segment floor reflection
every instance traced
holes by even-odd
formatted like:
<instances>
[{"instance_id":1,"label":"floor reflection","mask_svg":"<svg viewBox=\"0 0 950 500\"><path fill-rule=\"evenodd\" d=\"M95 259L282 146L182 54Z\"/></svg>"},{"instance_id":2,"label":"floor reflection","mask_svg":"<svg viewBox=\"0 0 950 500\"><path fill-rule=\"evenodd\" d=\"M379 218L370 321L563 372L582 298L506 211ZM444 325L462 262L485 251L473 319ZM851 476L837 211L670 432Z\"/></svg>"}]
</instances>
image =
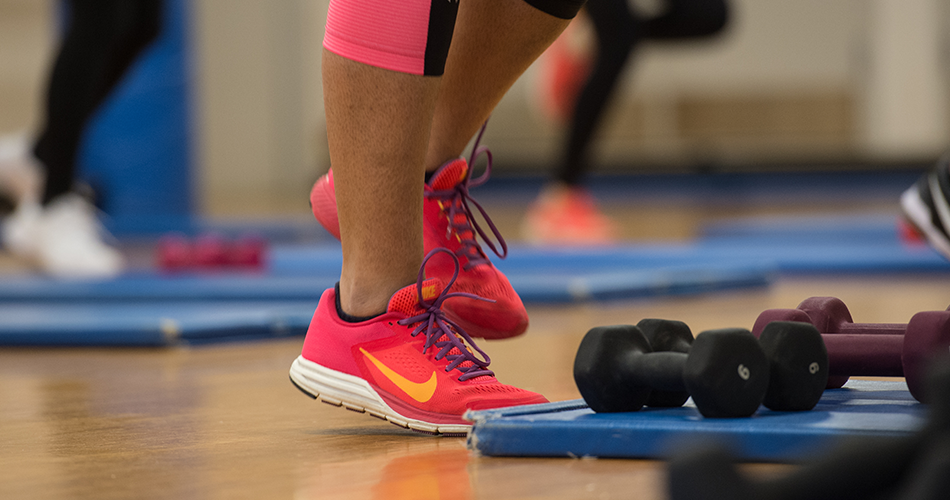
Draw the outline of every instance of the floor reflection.
<instances>
[{"instance_id":1,"label":"floor reflection","mask_svg":"<svg viewBox=\"0 0 950 500\"><path fill-rule=\"evenodd\" d=\"M395 458L383 468L379 482L373 488L373 499L412 500L423 500L449 498L464 500L472 498L472 490L467 468L469 453L463 449L440 450Z\"/></svg>"},{"instance_id":2,"label":"floor reflection","mask_svg":"<svg viewBox=\"0 0 950 500\"><path fill-rule=\"evenodd\" d=\"M471 456L462 439L446 438L432 438L422 441L409 442L404 439L400 442L387 444L374 455L338 462L316 464L302 470L300 486L295 497L299 499L364 498L375 500L423 500L449 498L464 500L474 498L468 467ZM360 448L367 450L365 443Z\"/></svg>"}]
</instances>

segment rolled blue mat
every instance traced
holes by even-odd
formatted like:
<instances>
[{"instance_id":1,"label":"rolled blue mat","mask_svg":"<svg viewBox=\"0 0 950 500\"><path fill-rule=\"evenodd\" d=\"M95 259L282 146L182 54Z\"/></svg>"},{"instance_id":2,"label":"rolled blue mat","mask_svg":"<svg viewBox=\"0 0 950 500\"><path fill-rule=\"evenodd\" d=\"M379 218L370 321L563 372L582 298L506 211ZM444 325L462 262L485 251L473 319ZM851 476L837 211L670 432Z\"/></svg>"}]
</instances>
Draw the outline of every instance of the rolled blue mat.
<instances>
[{"instance_id":1,"label":"rolled blue mat","mask_svg":"<svg viewBox=\"0 0 950 500\"><path fill-rule=\"evenodd\" d=\"M339 275L338 271L332 275L279 276L251 273L219 273L176 275L146 274L132 274L106 280L60 280L38 277L10 277L0 281L0 302L106 302L115 303L122 302L227 301L306 301L315 304L324 290L334 285Z\"/></svg>"},{"instance_id":2,"label":"rolled blue mat","mask_svg":"<svg viewBox=\"0 0 950 500\"><path fill-rule=\"evenodd\" d=\"M862 273L867 274L910 272L950 272L950 262L929 247L904 245L895 239L880 241L825 241L736 235L727 237L714 237L683 243L630 244L599 248L559 248L524 246L512 246L506 259L492 258L492 262L507 275L533 275L542 274L587 275L631 272L663 268L722 269L771 270L792 274ZM342 260L337 246L278 246L272 249L268 270L275 274L324 274L340 268Z\"/></svg>"},{"instance_id":3,"label":"rolled blue mat","mask_svg":"<svg viewBox=\"0 0 950 500\"><path fill-rule=\"evenodd\" d=\"M899 242L898 219L896 215L851 215L819 216L772 216L746 217L716 221L708 224L701 228L700 233L704 239L740 238L745 239L760 238L760 241L783 241L845 244L888 243Z\"/></svg>"},{"instance_id":4,"label":"rolled blue mat","mask_svg":"<svg viewBox=\"0 0 950 500\"><path fill-rule=\"evenodd\" d=\"M162 346L279 338L305 334L316 306L316 301L274 303L244 303L216 302L194 303L169 302L142 304L107 304L101 303L35 304L0 305L0 346Z\"/></svg>"},{"instance_id":5,"label":"rolled blue mat","mask_svg":"<svg viewBox=\"0 0 950 500\"><path fill-rule=\"evenodd\" d=\"M144 274L130 275L108 280L77 280L65 281L36 277L11 277L0 281L0 302L98 302L215 301L309 301L315 304L324 290L333 286L339 280L339 264L331 261L314 260L306 270L296 274L214 273L178 275ZM718 290L767 286L771 281L771 268L744 266L677 266L661 268L589 272L566 270L562 272L514 272L508 274L508 278L525 303L560 303L702 293Z\"/></svg>"},{"instance_id":6,"label":"rolled blue mat","mask_svg":"<svg viewBox=\"0 0 950 500\"><path fill-rule=\"evenodd\" d=\"M950 262L928 247L909 247L894 241L875 243L795 241L766 241L753 235L705 239L694 243L629 245L603 248L561 249L513 246L507 259L492 259L496 266L504 272L525 302L557 303L699 293L734 288L767 286L778 274L819 274L950 273ZM215 272L188 274L131 273L112 280L92 281L64 281L32 277L8 277L0 282L0 301L28 301L255 300L317 300L323 290L334 285L339 278L342 260L338 243L318 245L276 245L270 249L265 270L259 273Z\"/></svg>"}]
</instances>

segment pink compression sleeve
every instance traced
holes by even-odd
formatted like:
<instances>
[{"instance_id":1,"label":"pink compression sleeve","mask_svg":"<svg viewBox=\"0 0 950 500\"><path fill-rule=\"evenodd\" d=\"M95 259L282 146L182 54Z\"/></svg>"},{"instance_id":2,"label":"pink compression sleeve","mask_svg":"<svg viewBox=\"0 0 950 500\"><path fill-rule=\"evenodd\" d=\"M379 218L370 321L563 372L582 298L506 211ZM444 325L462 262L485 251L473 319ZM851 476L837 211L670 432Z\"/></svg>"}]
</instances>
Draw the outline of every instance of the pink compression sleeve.
<instances>
[{"instance_id":1,"label":"pink compression sleeve","mask_svg":"<svg viewBox=\"0 0 950 500\"><path fill-rule=\"evenodd\" d=\"M424 75L426 47L428 34L431 0L330 0L325 35L323 45L325 49L342 57L373 66L405 73Z\"/></svg>"}]
</instances>

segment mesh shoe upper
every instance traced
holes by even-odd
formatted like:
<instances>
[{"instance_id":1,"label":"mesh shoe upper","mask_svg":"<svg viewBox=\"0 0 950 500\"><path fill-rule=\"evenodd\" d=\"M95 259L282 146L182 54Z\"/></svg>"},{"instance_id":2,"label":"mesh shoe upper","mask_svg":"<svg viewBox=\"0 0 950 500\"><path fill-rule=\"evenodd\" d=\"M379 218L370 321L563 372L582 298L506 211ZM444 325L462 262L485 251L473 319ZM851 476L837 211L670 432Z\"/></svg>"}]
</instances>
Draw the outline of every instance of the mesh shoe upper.
<instances>
[{"instance_id":1,"label":"mesh shoe upper","mask_svg":"<svg viewBox=\"0 0 950 500\"><path fill-rule=\"evenodd\" d=\"M448 248L459 258L462 268L455 286L455 290L491 299L494 303L453 300L446 303L446 312L474 336L488 338L506 338L522 334L528 326L528 318L523 303L506 278L490 261L476 238L476 234L501 258L508 252L505 242L482 208L467 194L470 184L468 163L463 159L456 159L444 165L436 171L426 188L426 199L424 205L424 244L426 251L440 247ZM430 264L431 275L445 278L452 273L451 263L441 259ZM475 206L485 219L498 243L493 242L475 221L470 204ZM484 182L485 175L477 183Z\"/></svg>"},{"instance_id":2,"label":"mesh shoe upper","mask_svg":"<svg viewBox=\"0 0 950 500\"><path fill-rule=\"evenodd\" d=\"M302 357L327 368L365 379L390 406L405 416L430 421L461 421L460 416L467 410L546 402L543 396L499 383L489 368L490 359L472 340L464 330L443 315L442 307L446 299L478 300L468 294L450 293L439 279L420 280L418 284L402 288L393 295L384 314L358 323L342 321L336 311L336 291L331 289L323 294L304 343Z\"/></svg>"},{"instance_id":3,"label":"mesh shoe upper","mask_svg":"<svg viewBox=\"0 0 950 500\"><path fill-rule=\"evenodd\" d=\"M590 194L581 188L555 186L545 190L529 208L522 226L522 234L527 241L538 244L571 245L603 245L615 243L617 239L617 230L614 222L599 210Z\"/></svg>"},{"instance_id":4,"label":"mesh shoe upper","mask_svg":"<svg viewBox=\"0 0 950 500\"><path fill-rule=\"evenodd\" d=\"M475 294L495 302L449 300L445 305L445 313L473 336L488 339L508 338L522 334L528 327L528 316L522 302L503 273L493 266L480 244L479 239L501 258L507 255L507 245L485 211L469 194L468 190L487 181L491 166L491 156L487 149L476 147L472 159L483 153L488 157L488 165L485 173L477 179L470 179L469 163L461 158L449 161L437 170L425 187L424 214L424 249L427 253L439 248L447 248L457 256L461 264L461 271L454 286L455 291ZM339 227L333 183L332 169L315 183L310 196L310 202L315 217L327 231L339 238ZM437 259L428 266L429 275L447 281L454 271L453 265L443 259ZM492 237L475 221L473 208L485 219Z\"/></svg>"}]
</instances>

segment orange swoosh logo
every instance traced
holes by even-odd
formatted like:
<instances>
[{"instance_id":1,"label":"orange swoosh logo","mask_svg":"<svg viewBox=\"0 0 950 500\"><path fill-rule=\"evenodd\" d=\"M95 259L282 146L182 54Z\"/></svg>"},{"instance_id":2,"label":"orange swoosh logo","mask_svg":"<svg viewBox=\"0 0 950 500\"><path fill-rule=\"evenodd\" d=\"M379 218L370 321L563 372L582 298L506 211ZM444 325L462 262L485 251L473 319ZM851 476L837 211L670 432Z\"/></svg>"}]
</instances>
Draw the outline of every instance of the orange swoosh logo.
<instances>
[{"instance_id":1,"label":"orange swoosh logo","mask_svg":"<svg viewBox=\"0 0 950 500\"><path fill-rule=\"evenodd\" d=\"M437 380L435 371L433 371L430 377L426 382L420 383L413 382L393 370L377 359L361 347L360 352L364 354L383 374L398 387L415 400L421 403L427 402L434 394L437 387Z\"/></svg>"}]
</instances>

